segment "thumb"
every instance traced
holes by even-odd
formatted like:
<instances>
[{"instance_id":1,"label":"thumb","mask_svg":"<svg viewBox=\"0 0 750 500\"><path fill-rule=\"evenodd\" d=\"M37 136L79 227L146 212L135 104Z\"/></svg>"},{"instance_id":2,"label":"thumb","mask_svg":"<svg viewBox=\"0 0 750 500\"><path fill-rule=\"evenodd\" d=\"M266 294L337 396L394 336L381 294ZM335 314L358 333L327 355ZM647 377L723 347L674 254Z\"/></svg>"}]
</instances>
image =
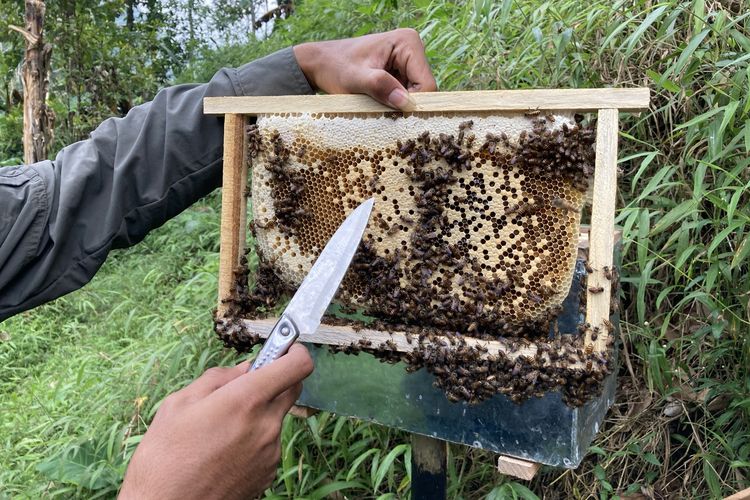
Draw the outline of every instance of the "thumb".
<instances>
[{"instance_id":1,"label":"thumb","mask_svg":"<svg viewBox=\"0 0 750 500\"><path fill-rule=\"evenodd\" d=\"M380 102L390 107L404 111L412 111L415 107L415 102L400 82L393 76L386 71L381 69L367 69L363 71L360 80L359 91L368 95Z\"/></svg>"}]
</instances>

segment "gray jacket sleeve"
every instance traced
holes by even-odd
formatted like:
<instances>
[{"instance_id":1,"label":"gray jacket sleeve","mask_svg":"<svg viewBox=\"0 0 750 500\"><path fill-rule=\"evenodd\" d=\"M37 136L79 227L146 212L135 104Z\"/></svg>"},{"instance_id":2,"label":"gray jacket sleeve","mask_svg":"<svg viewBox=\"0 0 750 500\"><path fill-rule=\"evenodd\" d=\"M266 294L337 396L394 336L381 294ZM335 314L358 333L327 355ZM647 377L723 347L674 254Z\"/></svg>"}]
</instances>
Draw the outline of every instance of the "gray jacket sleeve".
<instances>
[{"instance_id":1,"label":"gray jacket sleeve","mask_svg":"<svg viewBox=\"0 0 750 500\"><path fill-rule=\"evenodd\" d=\"M24 166L0 168L0 321L16 313L54 299L86 284L99 269L111 249L130 246L142 240L149 231L159 226L220 185L223 132L223 119L203 114L203 98L207 96L236 95L285 95L311 93L311 89L290 48L238 68L220 70L208 84L175 86L160 91L153 101L132 109L125 118L106 119L87 139L64 148L54 160Z\"/></svg>"}]
</instances>

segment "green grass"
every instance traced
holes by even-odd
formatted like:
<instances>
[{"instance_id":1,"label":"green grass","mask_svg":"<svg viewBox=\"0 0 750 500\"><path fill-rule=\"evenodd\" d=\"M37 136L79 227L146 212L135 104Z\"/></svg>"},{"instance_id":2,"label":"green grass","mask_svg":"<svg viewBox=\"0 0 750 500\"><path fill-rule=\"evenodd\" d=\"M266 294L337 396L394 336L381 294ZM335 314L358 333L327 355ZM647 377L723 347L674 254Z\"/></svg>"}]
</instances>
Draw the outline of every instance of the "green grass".
<instances>
[{"instance_id":1,"label":"green grass","mask_svg":"<svg viewBox=\"0 0 750 500\"><path fill-rule=\"evenodd\" d=\"M325 0L304 2L268 41L244 48L230 48L189 68L182 79L205 79L219 63L234 64L285 45L309 39L341 37L408 24L420 29L441 88L583 87L648 85L654 95L650 112L621 118L619 223L624 229L623 343L618 399L582 466L574 471L545 470L529 483L512 482L495 474L490 453L452 446L448 490L450 498L603 498L641 494L667 498L717 498L750 486L750 102L750 6L747 2L543 1L361 1ZM191 380L207 366L231 363L235 356L220 349L209 328L216 287L218 216L216 199L208 199L152 234L137 248L114 254L91 284L81 291L0 324L5 340L0 343L0 443L0 496L111 496L118 486L128 458L161 398ZM353 498L409 495L408 437L400 432L321 413L307 420L289 419L284 423L284 456L270 496L322 498L338 490Z\"/></svg>"},{"instance_id":2,"label":"green grass","mask_svg":"<svg viewBox=\"0 0 750 500\"><path fill-rule=\"evenodd\" d=\"M7 495L36 496L43 492L66 495L76 490L66 482L110 494L118 487L127 462L158 402L167 394L190 381L210 365L227 362L229 357L212 339L211 310L216 282L218 214L210 205L201 204L156 232L134 250L115 252L89 286L80 291L0 324L6 340L0 344L0 392L2 400L0 467L0 491Z\"/></svg>"}]
</instances>

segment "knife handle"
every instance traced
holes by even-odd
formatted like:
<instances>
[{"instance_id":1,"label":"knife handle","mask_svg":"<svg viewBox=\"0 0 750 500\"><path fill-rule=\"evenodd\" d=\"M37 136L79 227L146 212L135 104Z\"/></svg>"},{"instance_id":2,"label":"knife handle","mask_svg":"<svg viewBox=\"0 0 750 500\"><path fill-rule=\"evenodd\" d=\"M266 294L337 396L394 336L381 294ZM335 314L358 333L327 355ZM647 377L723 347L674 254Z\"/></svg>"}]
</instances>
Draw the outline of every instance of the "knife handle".
<instances>
[{"instance_id":1,"label":"knife handle","mask_svg":"<svg viewBox=\"0 0 750 500\"><path fill-rule=\"evenodd\" d=\"M290 318L283 314L274 326L260 352L252 365L248 371L253 371L266 365L284 355L299 336L299 330Z\"/></svg>"}]
</instances>

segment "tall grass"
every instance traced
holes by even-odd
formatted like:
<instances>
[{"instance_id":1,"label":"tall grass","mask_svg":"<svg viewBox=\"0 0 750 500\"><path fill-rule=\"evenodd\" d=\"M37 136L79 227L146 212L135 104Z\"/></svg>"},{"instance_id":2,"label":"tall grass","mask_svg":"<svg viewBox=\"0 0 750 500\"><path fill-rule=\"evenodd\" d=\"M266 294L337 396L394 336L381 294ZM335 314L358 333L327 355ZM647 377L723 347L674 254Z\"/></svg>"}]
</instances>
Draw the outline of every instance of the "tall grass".
<instances>
[{"instance_id":1,"label":"tall grass","mask_svg":"<svg viewBox=\"0 0 750 500\"><path fill-rule=\"evenodd\" d=\"M450 449L449 498L614 497L717 498L750 485L750 264L750 123L750 37L747 2L546 1L363 1L325 0L304 2L268 41L243 48L227 48L218 55L193 64L181 79L206 79L219 64L237 64L285 45L311 39L341 37L406 25L420 29L440 86L444 89L649 85L653 96L651 112L621 117L619 225L624 229L623 345L617 402L582 466L574 471L546 470L524 485L495 474L491 454L458 446ZM211 365L231 362L209 334L215 289L218 213L213 199L159 229L136 249L116 254L88 288L0 325L9 339L0 343L0 386L3 416L0 422L0 491L11 496L112 496L130 455L161 399ZM397 498L408 496L410 447L406 434L324 413L306 420L286 419L283 429L284 452L277 481L267 493L270 497Z\"/></svg>"},{"instance_id":2,"label":"tall grass","mask_svg":"<svg viewBox=\"0 0 750 500\"><path fill-rule=\"evenodd\" d=\"M423 31L443 88L575 87L648 85L654 94L651 111L638 117L622 116L620 210L616 221L624 227L625 355L620 400L590 459L581 469L558 476L548 473L534 483L538 491L597 492L601 494L644 490L655 494L714 497L747 486L750 461L750 313L750 125L747 114L750 109L750 35L746 2L589 2L565 2L474 2L462 6L436 2L428 6ZM553 488L544 487L554 475Z\"/></svg>"}]
</instances>

